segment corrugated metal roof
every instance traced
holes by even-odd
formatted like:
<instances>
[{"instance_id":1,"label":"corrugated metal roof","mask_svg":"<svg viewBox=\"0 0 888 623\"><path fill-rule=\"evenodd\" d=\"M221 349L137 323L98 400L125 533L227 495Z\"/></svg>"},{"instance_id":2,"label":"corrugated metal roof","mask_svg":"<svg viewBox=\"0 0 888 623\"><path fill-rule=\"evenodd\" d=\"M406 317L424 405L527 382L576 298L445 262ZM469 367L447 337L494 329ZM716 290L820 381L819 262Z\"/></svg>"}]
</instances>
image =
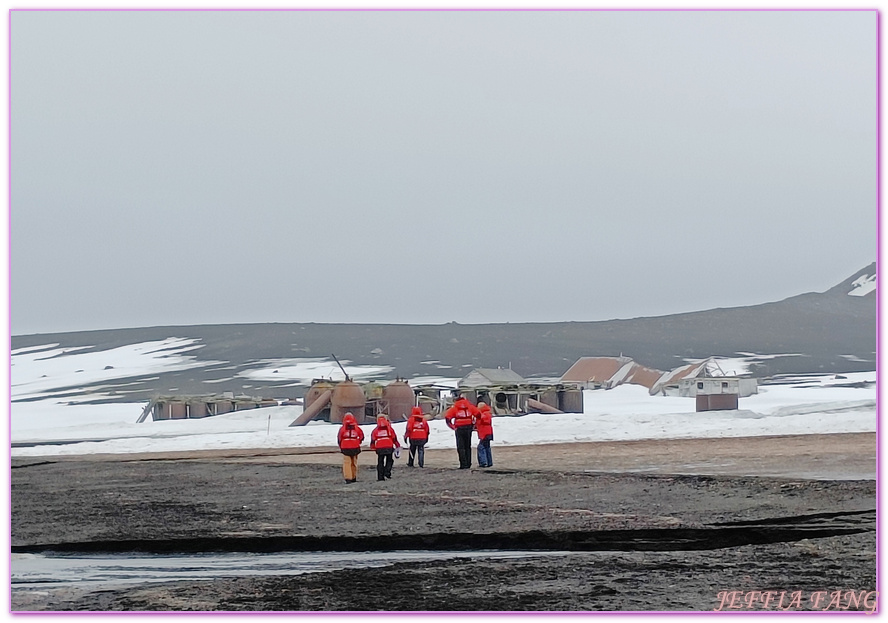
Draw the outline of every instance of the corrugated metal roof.
<instances>
[{"instance_id":1,"label":"corrugated metal roof","mask_svg":"<svg viewBox=\"0 0 888 623\"><path fill-rule=\"evenodd\" d=\"M522 384L527 383L525 379L511 369L504 369L500 368L494 369L489 369L479 368L474 370L463 379L467 379L471 376L476 376L480 375L492 385L505 385Z\"/></svg>"},{"instance_id":2,"label":"corrugated metal roof","mask_svg":"<svg viewBox=\"0 0 888 623\"><path fill-rule=\"evenodd\" d=\"M629 357L582 357L562 375L561 382L572 382L585 383L590 382L603 383L611 378L626 364L632 361Z\"/></svg>"},{"instance_id":3,"label":"corrugated metal roof","mask_svg":"<svg viewBox=\"0 0 888 623\"><path fill-rule=\"evenodd\" d=\"M626 382L650 388L655 384L662 374L662 371L650 368L636 364Z\"/></svg>"},{"instance_id":4,"label":"corrugated metal roof","mask_svg":"<svg viewBox=\"0 0 888 623\"><path fill-rule=\"evenodd\" d=\"M662 375L661 371L641 366L630 358L622 356L618 357L582 357L561 377L561 382L574 383L594 383L612 387L625 383L635 384L650 387Z\"/></svg>"}]
</instances>

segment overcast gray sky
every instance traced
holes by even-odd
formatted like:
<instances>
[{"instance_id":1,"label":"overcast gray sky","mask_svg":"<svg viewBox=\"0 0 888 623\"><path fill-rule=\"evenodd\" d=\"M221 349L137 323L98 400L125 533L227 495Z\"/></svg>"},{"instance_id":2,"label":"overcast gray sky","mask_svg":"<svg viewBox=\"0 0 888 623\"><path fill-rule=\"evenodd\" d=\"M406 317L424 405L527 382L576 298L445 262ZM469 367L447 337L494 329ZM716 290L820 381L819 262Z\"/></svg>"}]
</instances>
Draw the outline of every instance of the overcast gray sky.
<instances>
[{"instance_id":1,"label":"overcast gray sky","mask_svg":"<svg viewBox=\"0 0 888 623\"><path fill-rule=\"evenodd\" d=\"M256 322L482 323L628 318L759 303L829 288L877 258L877 12L868 11L13 11L11 21L11 332L19 334L157 325Z\"/></svg>"}]
</instances>

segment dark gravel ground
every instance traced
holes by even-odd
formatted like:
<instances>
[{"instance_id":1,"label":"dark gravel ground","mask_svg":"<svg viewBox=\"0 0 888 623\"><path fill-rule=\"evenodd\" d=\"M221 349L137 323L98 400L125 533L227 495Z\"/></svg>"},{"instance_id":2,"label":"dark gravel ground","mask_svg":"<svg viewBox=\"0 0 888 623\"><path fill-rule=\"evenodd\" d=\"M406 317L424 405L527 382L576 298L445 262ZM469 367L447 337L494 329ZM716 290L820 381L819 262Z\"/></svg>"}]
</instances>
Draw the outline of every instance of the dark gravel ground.
<instances>
[{"instance_id":1,"label":"dark gravel ground","mask_svg":"<svg viewBox=\"0 0 888 623\"><path fill-rule=\"evenodd\" d=\"M359 483L346 485L336 464L285 462L278 456L248 462L221 455L196 459L12 459L12 551L277 551L331 548L335 543L357 549L375 549L388 540L405 549L459 549L467 536L495 545L514 541L524 548L573 549L572 554L515 559L463 559L281 577L236 578L112 588L89 592L75 589L13 590L13 610L368 611L602 610L607 611L711 610L719 606L719 591L770 591L803 592L800 609L811 608L814 591L871 591L876 589L875 480L834 481L735 476L651 475L520 469L462 471L444 467L408 470L399 464L392 481L376 482L365 463Z\"/></svg>"}]
</instances>

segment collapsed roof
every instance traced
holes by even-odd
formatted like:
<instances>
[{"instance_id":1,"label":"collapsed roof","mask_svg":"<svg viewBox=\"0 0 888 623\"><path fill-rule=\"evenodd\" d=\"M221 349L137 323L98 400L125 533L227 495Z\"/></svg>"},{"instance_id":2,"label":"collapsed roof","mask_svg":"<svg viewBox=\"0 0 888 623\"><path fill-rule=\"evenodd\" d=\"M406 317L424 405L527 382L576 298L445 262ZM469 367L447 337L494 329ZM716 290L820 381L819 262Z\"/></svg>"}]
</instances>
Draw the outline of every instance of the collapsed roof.
<instances>
[{"instance_id":1,"label":"collapsed roof","mask_svg":"<svg viewBox=\"0 0 888 623\"><path fill-rule=\"evenodd\" d=\"M585 385L593 385L610 388L626 383L641 385L650 388L663 373L657 370L640 365L630 358L622 355L618 357L582 357L561 376L561 383L581 383Z\"/></svg>"}]
</instances>

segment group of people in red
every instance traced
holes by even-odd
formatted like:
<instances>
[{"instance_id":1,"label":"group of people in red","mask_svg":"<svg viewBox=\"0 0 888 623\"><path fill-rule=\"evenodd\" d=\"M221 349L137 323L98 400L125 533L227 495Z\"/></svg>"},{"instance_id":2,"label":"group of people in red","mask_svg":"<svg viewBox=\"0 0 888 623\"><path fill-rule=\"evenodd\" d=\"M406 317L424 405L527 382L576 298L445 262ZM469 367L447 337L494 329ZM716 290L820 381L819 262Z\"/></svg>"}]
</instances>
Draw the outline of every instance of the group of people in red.
<instances>
[{"instance_id":1,"label":"group of people in red","mask_svg":"<svg viewBox=\"0 0 888 623\"><path fill-rule=\"evenodd\" d=\"M455 431L460 470L471 468L471 438L473 430L478 432L478 463L481 468L492 467L490 443L493 438L492 414L489 406L482 402L475 406L462 396L444 413L447 426ZM371 433L370 449L377 453L377 481L391 479L394 460L399 454L401 446L391 423L385 414L377 417L377 424ZM338 444L343 455L343 475L346 483L354 483L357 479L357 460L365 436L353 414L346 412L338 433ZM408 467L424 467L424 449L429 437L430 429L421 408L416 405L408 419L404 436L405 443L409 444Z\"/></svg>"},{"instance_id":2,"label":"group of people in red","mask_svg":"<svg viewBox=\"0 0 888 623\"><path fill-rule=\"evenodd\" d=\"M445 419L448 426L455 431L457 452L459 457L459 469L470 469L472 464L471 447L472 432L477 431L479 441L478 446L478 463L481 468L492 467L492 456L490 446L493 437L492 414L489 406L482 402L475 406L464 397L460 397L455 402L445 413Z\"/></svg>"}]
</instances>

